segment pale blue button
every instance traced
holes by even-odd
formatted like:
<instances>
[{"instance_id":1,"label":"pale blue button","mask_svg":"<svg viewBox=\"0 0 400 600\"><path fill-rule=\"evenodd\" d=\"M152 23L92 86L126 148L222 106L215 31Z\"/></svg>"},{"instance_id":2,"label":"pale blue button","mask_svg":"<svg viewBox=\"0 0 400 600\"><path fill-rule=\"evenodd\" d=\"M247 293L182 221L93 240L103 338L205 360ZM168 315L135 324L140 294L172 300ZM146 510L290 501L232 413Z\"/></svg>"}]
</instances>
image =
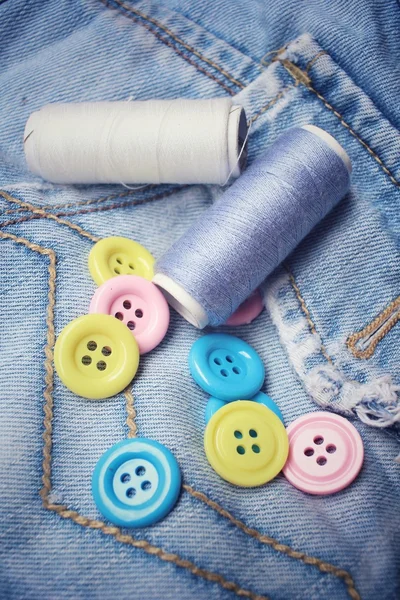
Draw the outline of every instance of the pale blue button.
<instances>
[{"instance_id":1,"label":"pale blue button","mask_svg":"<svg viewBox=\"0 0 400 600\"><path fill-rule=\"evenodd\" d=\"M242 340L234 336L216 333L203 336L194 343L189 354L189 366L191 374L198 385L213 397L226 401L232 401L251 398L259 391L264 381L265 375L264 366L259 356L251 346Z\"/></svg>"},{"instance_id":2,"label":"pale blue button","mask_svg":"<svg viewBox=\"0 0 400 600\"><path fill-rule=\"evenodd\" d=\"M142 527L150 525L164 518L172 509L177 501L181 486L181 476L178 464L172 453L165 447L156 441L144 438L136 438L122 441L113 446L104 453L96 465L92 479L92 491L95 502L101 514L114 524L124 527Z\"/></svg>"},{"instance_id":3,"label":"pale blue button","mask_svg":"<svg viewBox=\"0 0 400 600\"><path fill-rule=\"evenodd\" d=\"M283 417L281 411L271 397L262 392L258 392L251 400L256 402L265 406L277 415L280 420L284 423ZM206 425L213 415L221 408L227 403L212 396L208 401L206 406L205 415L205 419Z\"/></svg>"}]
</instances>

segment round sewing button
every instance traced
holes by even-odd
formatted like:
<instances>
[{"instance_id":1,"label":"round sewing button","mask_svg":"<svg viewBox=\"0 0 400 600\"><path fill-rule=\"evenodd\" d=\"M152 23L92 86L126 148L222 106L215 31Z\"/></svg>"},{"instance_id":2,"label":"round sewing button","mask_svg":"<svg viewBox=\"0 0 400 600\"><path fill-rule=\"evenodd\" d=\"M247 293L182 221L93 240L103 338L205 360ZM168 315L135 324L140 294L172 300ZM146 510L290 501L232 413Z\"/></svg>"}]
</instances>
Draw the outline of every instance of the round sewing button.
<instances>
[{"instance_id":1,"label":"round sewing button","mask_svg":"<svg viewBox=\"0 0 400 600\"><path fill-rule=\"evenodd\" d=\"M148 250L137 242L123 237L109 237L101 240L94 245L90 252L88 262L89 270L93 279L97 285L100 285L110 278L120 275L136 275L150 280L154 277L153 267L155 260Z\"/></svg>"},{"instance_id":2,"label":"round sewing button","mask_svg":"<svg viewBox=\"0 0 400 600\"><path fill-rule=\"evenodd\" d=\"M131 382L135 375L139 364L139 352L137 343L127 328L116 319L107 315L93 314L79 317L71 322L62 330L55 344L54 357L55 368L60 378L67 387L76 394L91 399L102 399L115 395L121 391Z\"/></svg>"},{"instance_id":3,"label":"round sewing button","mask_svg":"<svg viewBox=\"0 0 400 600\"><path fill-rule=\"evenodd\" d=\"M253 348L245 342L236 337L226 334L215 333L203 336L194 343L189 354L189 367L192 375L197 384L205 391L216 398L226 401L233 401L254 396L260 389L264 381L265 375L264 366L260 358Z\"/></svg>"},{"instance_id":4,"label":"round sewing button","mask_svg":"<svg viewBox=\"0 0 400 600\"><path fill-rule=\"evenodd\" d=\"M275 477L284 466L288 453L288 438L285 428L280 420L273 412L257 402L249 401L239 401L226 404L216 412L210 420L206 428L204 440L206 455L211 466L222 478L236 485L243 487L253 487L262 485Z\"/></svg>"},{"instance_id":5,"label":"round sewing button","mask_svg":"<svg viewBox=\"0 0 400 600\"><path fill-rule=\"evenodd\" d=\"M260 290L255 290L238 308L228 319L225 323L225 325L232 326L237 326L246 324L250 324L263 310L264 306Z\"/></svg>"},{"instance_id":6,"label":"round sewing button","mask_svg":"<svg viewBox=\"0 0 400 600\"><path fill-rule=\"evenodd\" d=\"M250 400L258 403L263 405L267 408L273 411L279 418L282 422L284 422L282 414L279 408L273 400L269 396L262 392L259 392ZM214 397L211 397L208 401L206 406L205 415L205 419L206 425L213 415L221 408L227 403Z\"/></svg>"},{"instance_id":7,"label":"round sewing button","mask_svg":"<svg viewBox=\"0 0 400 600\"><path fill-rule=\"evenodd\" d=\"M316 412L302 416L288 426L287 430L290 446L289 457L283 471L284 475L292 485L305 492L317 495L333 494L347 487L357 476L362 466L364 454L362 439L353 425L346 419L336 414L325 412Z\"/></svg>"},{"instance_id":8,"label":"round sewing button","mask_svg":"<svg viewBox=\"0 0 400 600\"><path fill-rule=\"evenodd\" d=\"M142 527L150 525L164 518L172 509L176 503L179 495L181 484L181 476L178 464L172 453L165 447L156 441L144 438L136 438L121 441L106 451L101 457L94 470L92 480L92 491L95 502L101 514L114 524L124 527Z\"/></svg>"},{"instance_id":9,"label":"round sewing button","mask_svg":"<svg viewBox=\"0 0 400 600\"><path fill-rule=\"evenodd\" d=\"M168 304L160 290L151 282L141 277L124 275L107 281L96 290L90 305L90 313L103 313L111 315L122 322L130 329L138 344L141 355L155 348L164 338L168 328L170 315Z\"/></svg>"}]
</instances>

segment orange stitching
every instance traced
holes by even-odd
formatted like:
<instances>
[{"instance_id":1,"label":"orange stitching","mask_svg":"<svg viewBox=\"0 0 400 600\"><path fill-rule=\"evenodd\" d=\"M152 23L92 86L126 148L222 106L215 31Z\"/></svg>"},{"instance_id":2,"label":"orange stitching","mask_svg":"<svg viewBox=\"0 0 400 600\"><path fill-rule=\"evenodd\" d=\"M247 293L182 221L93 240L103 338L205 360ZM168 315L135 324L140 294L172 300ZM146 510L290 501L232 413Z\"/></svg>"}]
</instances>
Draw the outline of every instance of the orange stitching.
<instances>
[{"instance_id":1,"label":"orange stitching","mask_svg":"<svg viewBox=\"0 0 400 600\"><path fill-rule=\"evenodd\" d=\"M82 236L87 238L94 242L100 241L100 238L89 233L83 229L79 226L66 220L60 218L56 216L41 209L37 208L30 204L19 200L11 196L7 193L3 191L0 191L0 196L11 203L15 203L21 206L26 208L33 213L39 217L44 217L55 221L59 223L67 226L81 234ZM20 222L33 219L35 217L31 216L32 217L23 218L19 220L8 222L6 222L3 226Z\"/></svg>"},{"instance_id":2,"label":"orange stitching","mask_svg":"<svg viewBox=\"0 0 400 600\"><path fill-rule=\"evenodd\" d=\"M346 344L348 348L356 358L364 359L368 359L373 355L378 344L389 332L400 319L400 296L393 301L370 323L360 331L352 334L348 338ZM394 313L373 339L366 350L361 350L356 347L357 342L362 338L370 335L375 330L380 327L392 313ZM399 312L395 313L396 309Z\"/></svg>"},{"instance_id":3,"label":"orange stitching","mask_svg":"<svg viewBox=\"0 0 400 600\"><path fill-rule=\"evenodd\" d=\"M324 50L322 50L316 54L307 64L306 67L305 72L308 73L311 68L320 57L324 55L330 55Z\"/></svg>"},{"instance_id":4,"label":"orange stitching","mask_svg":"<svg viewBox=\"0 0 400 600\"><path fill-rule=\"evenodd\" d=\"M300 303L301 308L305 316L310 328L311 332L321 340L319 334L318 334L305 301L302 296L299 288L292 273L291 272L288 266L284 264L283 265L287 272L289 276L290 281L298 299ZM329 356L325 347L321 341L320 346L321 352L328 362L333 365L333 362L330 356Z\"/></svg>"},{"instance_id":5,"label":"orange stitching","mask_svg":"<svg viewBox=\"0 0 400 600\"><path fill-rule=\"evenodd\" d=\"M290 73L293 78L303 84L309 90L314 93L333 114L338 118L340 122L349 132L367 151L381 167L384 172L395 186L400 187L400 183L393 175L376 153L352 128L344 119L342 115L314 88L312 86L307 80L311 81L307 73L303 71L293 63L286 59L280 60L280 61L285 69Z\"/></svg>"},{"instance_id":6,"label":"orange stitching","mask_svg":"<svg viewBox=\"0 0 400 600\"><path fill-rule=\"evenodd\" d=\"M127 389L124 394L126 399L126 410L127 414L126 423L128 427L128 438L133 438L137 436L138 431L137 426L135 421L137 414L134 404L134 399L131 390Z\"/></svg>"},{"instance_id":7,"label":"orange stitching","mask_svg":"<svg viewBox=\"0 0 400 600\"><path fill-rule=\"evenodd\" d=\"M267 596L262 596L248 590L242 588L234 582L225 580L220 574L200 568L190 561L182 558L178 555L174 553L167 552L161 548L153 545L145 540L139 540L130 535L123 534L120 529L114 526L108 526L102 521L90 519L81 515L75 511L69 510L65 506L52 504L48 500L44 503L46 508L55 512L60 516L71 520L81 526L97 530L101 530L104 534L113 536L118 542L133 546L168 563L172 563L179 567L186 569L194 575L213 583L217 583L227 590L232 592L241 597L249 598L252 600L268 600Z\"/></svg>"},{"instance_id":8,"label":"orange stitching","mask_svg":"<svg viewBox=\"0 0 400 600\"><path fill-rule=\"evenodd\" d=\"M260 543L268 545L278 552L300 561L308 565L316 566L321 572L332 574L345 582L349 596L354 600L361 600L360 596L355 587L353 579L348 572L320 559L308 555L302 552L296 551L289 546L280 543L275 539L247 526L216 502L210 499L203 493L198 491L185 483L183 487L190 495L204 503L230 522L247 535L259 541Z\"/></svg>"},{"instance_id":9,"label":"orange stitching","mask_svg":"<svg viewBox=\"0 0 400 600\"><path fill-rule=\"evenodd\" d=\"M67 518L84 527L101 530L104 534L113 536L118 541L142 550L151 555L155 555L163 561L173 563L177 566L187 569L193 574L213 583L217 583L226 590L231 591L239 596L249 598L253 600L268 600L268 598L242 588L237 584L227 580L219 574L200 568L192 562L184 559L174 553L170 553L144 540L139 540L130 535L124 535L118 527L106 525L103 521L90 519L62 505L57 505L50 502L49 495L51 490L52 436L54 372L53 365L53 349L55 341L54 318L56 271L56 256L53 250L45 248L12 234L0 232L0 238L10 239L27 247L33 251L49 256L50 261L49 268L49 285L47 313L46 312L47 340L45 350L45 381L46 385L44 392L45 403L44 408L44 422L43 471L42 480L43 486L40 492L45 508L55 512L63 518ZM126 394L131 396L133 409L133 396L128 392ZM131 399L127 397L127 402L131 403Z\"/></svg>"},{"instance_id":10,"label":"orange stitching","mask_svg":"<svg viewBox=\"0 0 400 600\"><path fill-rule=\"evenodd\" d=\"M37 208L32 205L32 209L23 208L22 210L35 210L35 214L17 219L12 219L0 224L0 228L39 218L55 218L55 220L62 216L71 216L79 214L85 214L97 212L104 212L110 210L132 206L139 206L156 201L169 196L186 188L186 186L182 186L170 190L161 194L138 200L134 199L128 202L122 203L115 203L111 205L96 207L89 209L85 209L72 212L66 212L50 213L42 208ZM0 195L4 196L5 192L0 192ZM63 224L67 223L63 219Z\"/></svg>"},{"instance_id":11,"label":"orange stitching","mask_svg":"<svg viewBox=\"0 0 400 600\"><path fill-rule=\"evenodd\" d=\"M52 210L60 208L67 208L76 207L105 202L112 199L117 198L122 198L133 194L136 190L129 190L129 191L98 198L92 198L87 200L83 202L69 203L56 204L52 205L47 204L43 205L34 205L38 208L44 210L48 209ZM2 214L12 214L18 212L22 212L26 210L25 208L19 208L17 209L10 209L2 212ZM150 183L148 188L156 187Z\"/></svg>"},{"instance_id":12,"label":"orange stitching","mask_svg":"<svg viewBox=\"0 0 400 600\"><path fill-rule=\"evenodd\" d=\"M246 86L241 82L231 76L226 70L222 68L216 63L203 55L194 48L185 42L164 25L155 19L128 5L127 5L119 0L114 0L116 4L123 8L130 13L135 14L146 21L151 23L165 32L170 37L185 48L186 50L214 68L227 78L230 82L243 89ZM155 32L149 27L139 21L135 21L144 26L152 33L158 37L156 32ZM113 7L108 4L107 0L99 0L105 5L112 9ZM172 45L171 47L175 49ZM165 42L165 40L161 40Z\"/></svg>"}]
</instances>

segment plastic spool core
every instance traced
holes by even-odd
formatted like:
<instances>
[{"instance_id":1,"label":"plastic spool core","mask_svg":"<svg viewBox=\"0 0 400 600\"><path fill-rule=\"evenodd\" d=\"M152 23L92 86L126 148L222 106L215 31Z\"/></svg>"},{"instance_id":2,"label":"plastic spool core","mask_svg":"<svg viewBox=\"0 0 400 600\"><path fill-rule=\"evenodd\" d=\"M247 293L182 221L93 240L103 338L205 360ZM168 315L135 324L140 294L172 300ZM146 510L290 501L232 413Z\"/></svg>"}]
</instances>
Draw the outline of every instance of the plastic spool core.
<instances>
[{"instance_id":1,"label":"plastic spool core","mask_svg":"<svg viewBox=\"0 0 400 600\"><path fill-rule=\"evenodd\" d=\"M228 122L228 156L229 172L231 176L237 178L245 168L247 160L247 142L246 138L248 129L245 111L241 106L233 105L230 111ZM240 153L241 151L240 159L238 158Z\"/></svg>"},{"instance_id":2,"label":"plastic spool core","mask_svg":"<svg viewBox=\"0 0 400 600\"><path fill-rule=\"evenodd\" d=\"M208 325L209 321L208 317L205 311L197 301L180 285L175 282L169 277L158 272L153 278L153 282L161 288L169 304L182 316L190 323L201 330ZM340 144L329 134L319 127L312 125L306 125L301 128L309 131L325 142L337 155L342 161L350 174L352 170L352 166L349 156ZM235 159L236 160L244 141L240 144L240 137L244 134L243 141L245 138L247 130L246 118L244 117L245 126L241 130L240 122L244 113L243 109L239 114L239 110L233 112L234 107L232 106L228 130L228 135L230 135L231 118L237 115L235 123L239 122L234 131L232 126L232 131L237 132L236 136ZM231 146L233 154L233 133L232 135L232 145L229 143L229 156L231 156ZM247 153L245 148L241 158L246 154L244 161L246 160ZM239 175L240 169L238 165Z\"/></svg>"}]
</instances>

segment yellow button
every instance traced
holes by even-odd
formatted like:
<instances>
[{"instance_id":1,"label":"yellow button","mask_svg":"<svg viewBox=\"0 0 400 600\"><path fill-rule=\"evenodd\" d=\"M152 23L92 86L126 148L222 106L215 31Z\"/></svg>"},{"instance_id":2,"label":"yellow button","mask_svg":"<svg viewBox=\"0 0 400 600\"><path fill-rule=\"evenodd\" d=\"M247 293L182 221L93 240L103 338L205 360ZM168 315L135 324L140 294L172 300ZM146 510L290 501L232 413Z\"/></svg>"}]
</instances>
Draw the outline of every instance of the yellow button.
<instances>
[{"instance_id":1,"label":"yellow button","mask_svg":"<svg viewBox=\"0 0 400 600\"><path fill-rule=\"evenodd\" d=\"M88 264L91 275L96 284L100 285L109 279L118 275L125 275L130 274L139 276L152 281L154 274L153 267L155 260L153 256L139 243L123 237L109 237L101 240L94 245L89 255Z\"/></svg>"},{"instance_id":2,"label":"yellow button","mask_svg":"<svg viewBox=\"0 0 400 600\"><path fill-rule=\"evenodd\" d=\"M90 314L78 318L69 323L62 331L55 344L54 361L56 370L60 378L66 386L77 395L92 399L102 399L115 395L121 391L131 382L135 375L139 364L139 352L137 342L127 327L112 316L100 314Z\"/></svg>"},{"instance_id":3,"label":"yellow button","mask_svg":"<svg viewBox=\"0 0 400 600\"><path fill-rule=\"evenodd\" d=\"M285 428L280 419L270 410L264 406L252 401L240 400L228 403L217 411L210 420L206 428L204 441L206 454L209 462L215 471L224 479L235 485L243 487L253 487L262 485L275 477L282 469L287 459L289 449L288 438Z\"/></svg>"}]
</instances>

